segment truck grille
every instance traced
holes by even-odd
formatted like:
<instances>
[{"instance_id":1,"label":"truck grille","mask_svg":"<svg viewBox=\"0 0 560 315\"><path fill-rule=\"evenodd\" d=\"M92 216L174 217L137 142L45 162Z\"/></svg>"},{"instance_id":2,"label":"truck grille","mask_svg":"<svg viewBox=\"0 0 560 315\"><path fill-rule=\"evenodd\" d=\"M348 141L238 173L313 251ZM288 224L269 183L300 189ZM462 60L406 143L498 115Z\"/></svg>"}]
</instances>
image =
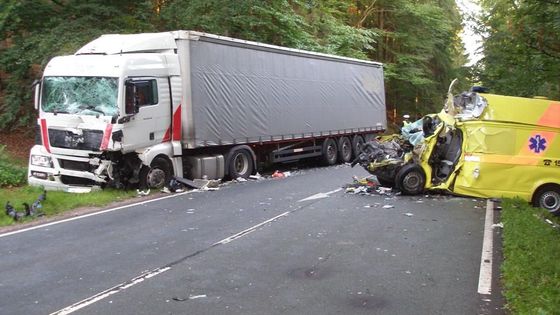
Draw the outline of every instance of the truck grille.
<instances>
[{"instance_id":1,"label":"truck grille","mask_svg":"<svg viewBox=\"0 0 560 315\"><path fill-rule=\"evenodd\" d=\"M53 129L49 129L48 132L50 145L53 147L82 150L99 151L101 144L103 136L103 131L99 130L82 130L82 135L78 135L70 131Z\"/></svg>"},{"instance_id":2,"label":"truck grille","mask_svg":"<svg viewBox=\"0 0 560 315\"><path fill-rule=\"evenodd\" d=\"M89 186L93 186L97 183L94 181L89 179L78 177L63 175L59 178L63 184L72 185Z\"/></svg>"},{"instance_id":3,"label":"truck grille","mask_svg":"<svg viewBox=\"0 0 560 315\"><path fill-rule=\"evenodd\" d=\"M87 162L68 160L59 159L60 166L64 169L72 170L77 171L90 171L90 164Z\"/></svg>"}]
</instances>

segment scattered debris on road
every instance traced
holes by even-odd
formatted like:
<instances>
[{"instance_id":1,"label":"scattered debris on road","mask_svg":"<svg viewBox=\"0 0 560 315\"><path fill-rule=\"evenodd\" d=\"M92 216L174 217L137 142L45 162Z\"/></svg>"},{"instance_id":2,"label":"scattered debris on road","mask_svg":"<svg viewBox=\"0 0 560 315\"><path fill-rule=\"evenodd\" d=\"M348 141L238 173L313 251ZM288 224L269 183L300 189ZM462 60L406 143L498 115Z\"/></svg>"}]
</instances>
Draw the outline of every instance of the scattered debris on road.
<instances>
[{"instance_id":1,"label":"scattered debris on road","mask_svg":"<svg viewBox=\"0 0 560 315\"><path fill-rule=\"evenodd\" d=\"M24 212L17 211L11 204L8 200L5 207L5 213L15 221L19 221L26 217L40 217L44 215L42 211L42 202L46 200L47 196L47 192L44 190L32 204L31 206L26 202L23 203L24 208Z\"/></svg>"}]
</instances>

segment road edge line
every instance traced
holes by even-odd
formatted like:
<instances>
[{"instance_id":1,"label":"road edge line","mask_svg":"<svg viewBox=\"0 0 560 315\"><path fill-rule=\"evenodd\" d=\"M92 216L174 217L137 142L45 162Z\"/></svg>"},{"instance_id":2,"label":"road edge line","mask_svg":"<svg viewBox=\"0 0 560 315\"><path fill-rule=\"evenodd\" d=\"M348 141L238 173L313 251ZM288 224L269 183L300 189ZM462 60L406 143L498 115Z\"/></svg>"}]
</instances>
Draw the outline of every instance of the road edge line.
<instances>
[{"instance_id":1,"label":"road edge line","mask_svg":"<svg viewBox=\"0 0 560 315\"><path fill-rule=\"evenodd\" d=\"M195 192L199 192L196 190L189 191L175 194L138 202L126 205L116 207L94 212L73 217L55 221L30 227L17 230L0 234L0 238L22 233L46 227L68 222L85 218L115 211L139 205L146 204L179 196Z\"/></svg>"},{"instance_id":2,"label":"road edge line","mask_svg":"<svg viewBox=\"0 0 560 315\"><path fill-rule=\"evenodd\" d=\"M494 204L491 200L487 200L485 220L482 251L481 257L479 278L478 287L478 293L481 294L487 295L491 294L492 278L493 254L493 230L492 226L494 221L493 214L494 208Z\"/></svg>"}]
</instances>

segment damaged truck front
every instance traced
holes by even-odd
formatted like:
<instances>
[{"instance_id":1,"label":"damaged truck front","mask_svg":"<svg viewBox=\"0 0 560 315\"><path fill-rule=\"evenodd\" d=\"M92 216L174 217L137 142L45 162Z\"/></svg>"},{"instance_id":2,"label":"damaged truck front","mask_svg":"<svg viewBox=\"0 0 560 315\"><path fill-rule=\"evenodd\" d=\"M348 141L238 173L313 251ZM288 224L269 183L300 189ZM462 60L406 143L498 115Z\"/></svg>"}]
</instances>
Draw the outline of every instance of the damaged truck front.
<instances>
[{"instance_id":1,"label":"damaged truck front","mask_svg":"<svg viewBox=\"0 0 560 315\"><path fill-rule=\"evenodd\" d=\"M559 143L560 123L560 102L547 100L515 97L472 92L465 92L455 96L450 94L441 113L428 115L417 121L403 126L400 135L385 136L366 144L362 153L353 163L359 163L383 184L395 187L405 194L419 194L426 190L443 191L460 195L488 198L495 197L519 197L556 214L560 214L560 147Z\"/></svg>"},{"instance_id":2,"label":"damaged truck front","mask_svg":"<svg viewBox=\"0 0 560 315\"><path fill-rule=\"evenodd\" d=\"M143 188L161 188L169 183L172 177L219 179L224 178L248 178L260 165L294 161L305 158L316 158L329 166L338 162L349 162L358 152L364 142L385 130L386 116L383 68L380 63L287 48L192 31L175 31L158 33L104 35L85 45L73 55L57 57L49 62L35 88L35 106L39 113L37 143L30 152L28 184L69 191L87 191L94 187L112 186L116 187L139 186Z\"/></svg>"}]
</instances>

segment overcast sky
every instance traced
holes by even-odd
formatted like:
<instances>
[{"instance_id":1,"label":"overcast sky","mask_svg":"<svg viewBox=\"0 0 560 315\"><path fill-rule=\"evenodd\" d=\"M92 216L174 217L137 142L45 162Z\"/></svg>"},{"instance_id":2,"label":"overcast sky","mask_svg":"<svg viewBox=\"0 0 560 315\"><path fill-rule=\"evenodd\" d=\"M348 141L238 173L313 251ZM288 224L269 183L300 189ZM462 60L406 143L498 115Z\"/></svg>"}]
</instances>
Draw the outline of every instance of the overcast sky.
<instances>
[{"instance_id":1,"label":"overcast sky","mask_svg":"<svg viewBox=\"0 0 560 315\"><path fill-rule=\"evenodd\" d=\"M477 51L481 46L481 37L475 34L472 30L473 22L463 20L464 27L463 31L461 35L469 60L467 65L471 65L475 63L482 57L482 53L477 53ZM456 0L457 4L464 15L474 13L478 14L481 10L480 6L476 2L476 0Z\"/></svg>"}]
</instances>

